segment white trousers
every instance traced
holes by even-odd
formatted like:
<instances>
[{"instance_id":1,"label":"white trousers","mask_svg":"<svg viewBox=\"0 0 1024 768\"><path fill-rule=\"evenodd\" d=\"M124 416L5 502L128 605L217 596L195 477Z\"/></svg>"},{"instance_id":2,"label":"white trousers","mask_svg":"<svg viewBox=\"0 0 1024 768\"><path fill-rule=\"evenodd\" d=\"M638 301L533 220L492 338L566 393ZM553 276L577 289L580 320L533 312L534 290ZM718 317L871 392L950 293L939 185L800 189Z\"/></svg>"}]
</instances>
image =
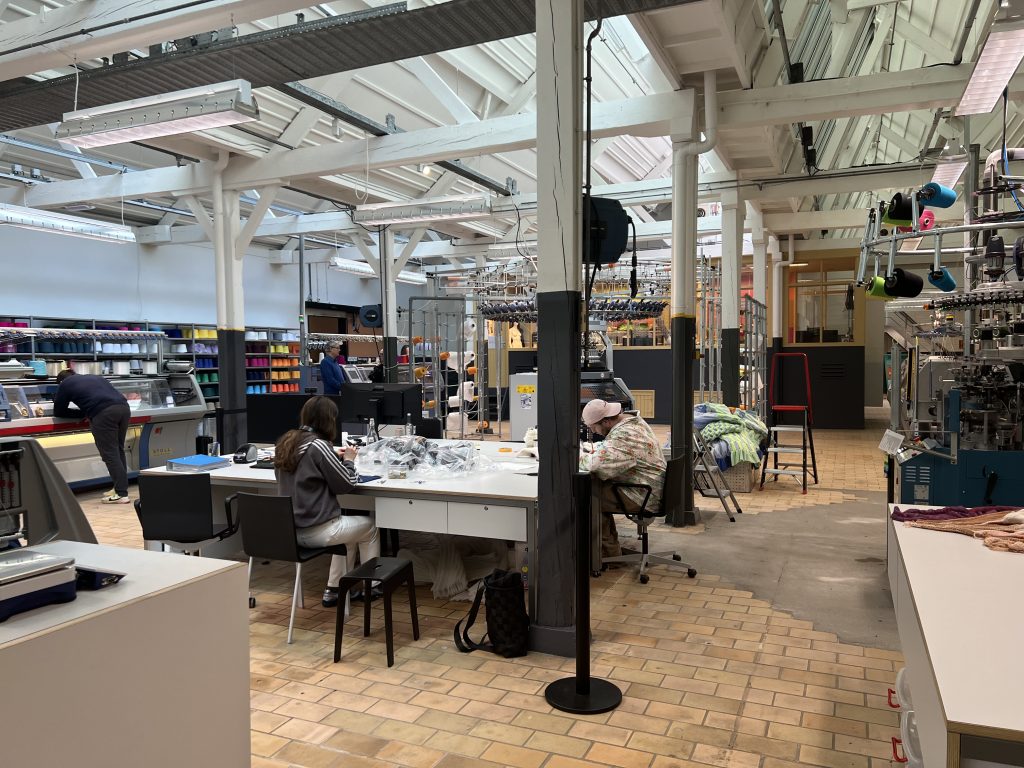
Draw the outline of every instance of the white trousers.
<instances>
[{"instance_id":1,"label":"white trousers","mask_svg":"<svg viewBox=\"0 0 1024 768\"><path fill-rule=\"evenodd\" d=\"M299 544L306 547L322 547L339 544L348 544L346 557L332 555L327 585L331 587L337 587L342 576L355 566L356 556L356 547L352 544L357 544L360 561L364 563L380 554L380 544L378 531L373 515L341 515L336 518L315 526L298 529L296 534Z\"/></svg>"}]
</instances>

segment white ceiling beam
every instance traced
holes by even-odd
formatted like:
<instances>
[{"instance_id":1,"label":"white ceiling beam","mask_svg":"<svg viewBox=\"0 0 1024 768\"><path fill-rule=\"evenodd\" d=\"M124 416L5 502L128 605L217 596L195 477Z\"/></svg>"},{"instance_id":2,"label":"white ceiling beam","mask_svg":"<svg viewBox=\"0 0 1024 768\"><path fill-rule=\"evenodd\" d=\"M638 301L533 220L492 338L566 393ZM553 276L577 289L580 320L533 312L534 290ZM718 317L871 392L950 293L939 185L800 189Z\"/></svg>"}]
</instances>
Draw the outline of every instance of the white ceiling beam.
<instances>
[{"instance_id":1,"label":"white ceiling beam","mask_svg":"<svg viewBox=\"0 0 1024 768\"><path fill-rule=\"evenodd\" d=\"M460 123L470 123L479 121L479 117L456 93L440 75L427 63L423 57L417 57L401 63L402 67L413 74L455 120Z\"/></svg>"},{"instance_id":2,"label":"white ceiling beam","mask_svg":"<svg viewBox=\"0 0 1024 768\"><path fill-rule=\"evenodd\" d=\"M490 119L472 124L441 127L286 151L257 160L234 159L224 173L225 188L238 189L284 184L286 180L349 173L362 173L366 170L419 164L530 148L536 145L536 117L532 112ZM179 168L169 167L105 176L90 180L74 180L35 185L29 190L7 189L0 192L0 201L36 207L62 206L72 202L172 193L187 194L205 191L212 186L212 165L205 162ZM595 138L625 134L648 136L678 135L689 139L694 105L693 91L689 90L597 104L594 108L593 133Z\"/></svg>"},{"instance_id":3,"label":"white ceiling beam","mask_svg":"<svg viewBox=\"0 0 1024 768\"><path fill-rule=\"evenodd\" d=\"M298 0L214 0L202 3L184 3L179 0L151 0L145 3L126 4L125 0L91 0L49 9L44 13L0 26L0 50L21 49L0 59L0 81L9 80L91 59L182 37L200 32L232 27L238 24L300 9L309 4ZM125 20L132 15L143 18Z\"/></svg>"},{"instance_id":4,"label":"white ceiling beam","mask_svg":"<svg viewBox=\"0 0 1024 768\"><path fill-rule=\"evenodd\" d=\"M338 233L344 235L362 233L362 229L352 222L350 214L338 211L300 215L284 215L271 218L264 218L253 231L252 238L293 236L323 232ZM166 239L166 234L161 235L158 227L138 227L137 232L146 237L148 243L164 243L185 244L201 242L211 239L206 232L207 225L212 235L212 219L193 196L186 196L183 200L197 217L198 224L173 227L170 231L170 240Z\"/></svg>"},{"instance_id":5,"label":"white ceiling beam","mask_svg":"<svg viewBox=\"0 0 1024 768\"><path fill-rule=\"evenodd\" d=\"M927 57L939 62L948 62L954 59L953 51L946 47L933 35L921 29L911 21L898 15L895 22L895 32L897 37L901 37L910 43Z\"/></svg>"},{"instance_id":6,"label":"white ceiling beam","mask_svg":"<svg viewBox=\"0 0 1024 768\"><path fill-rule=\"evenodd\" d=\"M850 10L848 0L829 0L831 12L832 23L843 24L847 23Z\"/></svg>"},{"instance_id":7,"label":"white ceiling beam","mask_svg":"<svg viewBox=\"0 0 1024 768\"><path fill-rule=\"evenodd\" d=\"M866 210L848 209L846 210L816 211L803 211L795 213L767 213L763 215L764 229L778 235L811 231L849 229L863 230L867 216ZM953 208L936 210L940 221L958 221L962 223L964 212L962 204L958 203Z\"/></svg>"},{"instance_id":8,"label":"white ceiling beam","mask_svg":"<svg viewBox=\"0 0 1024 768\"><path fill-rule=\"evenodd\" d=\"M742 44L737 38L738 20L735 15L729 13L726 9L724 0L714 0L709 5L718 27L722 40L722 44L731 67L735 70L742 88L750 88L752 84L752 78L751 65L747 57L747 53Z\"/></svg>"},{"instance_id":9,"label":"white ceiling beam","mask_svg":"<svg viewBox=\"0 0 1024 768\"><path fill-rule=\"evenodd\" d=\"M260 225L264 220L270 207L280 190L280 187L271 187L258 190L258 201L251 211L236 239L235 246L236 254L242 254L247 249Z\"/></svg>"},{"instance_id":10,"label":"white ceiling beam","mask_svg":"<svg viewBox=\"0 0 1024 768\"><path fill-rule=\"evenodd\" d=\"M197 222L196 228L201 235L198 241L213 241L215 236L214 233L214 225L211 216L194 195L187 195L182 198L194 216Z\"/></svg>"},{"instance_id":11,"label":"white ceiling beam","mask_svg":"<svg viewBox=\"0 0 1024 768\"><path fill-rule=\"evenodd\" d=\"M731 128L757 127L765 125L804 122L867 114L910 111L948 107L958 102L973 69L973 64L965 63L957 66L931 67L887 73L877 73L836 80L828 80L748 90L725 91L719 94L719 126ZM1011 93L1019 93L1024 83L1024 77L1018 76L1011 83Z\"/></svg>"}]
</instances>

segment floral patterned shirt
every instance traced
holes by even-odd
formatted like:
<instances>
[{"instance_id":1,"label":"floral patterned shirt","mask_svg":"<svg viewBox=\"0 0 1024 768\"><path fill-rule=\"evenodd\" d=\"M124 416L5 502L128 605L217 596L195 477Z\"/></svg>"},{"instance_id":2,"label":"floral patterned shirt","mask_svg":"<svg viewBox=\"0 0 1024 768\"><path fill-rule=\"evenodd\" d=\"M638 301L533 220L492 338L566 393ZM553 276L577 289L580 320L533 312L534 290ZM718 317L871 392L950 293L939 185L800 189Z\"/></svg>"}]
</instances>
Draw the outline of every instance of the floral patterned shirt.
<instances>
[{"instance_id":1,"label":"floral patterned shirt","mask_svg":"<svg viewBox=\"0 0 1024 768\"><path fill-rule=\"evenodd\" d=\"M603 441L596 444L594 452L582 454L580 458L580 469L591 473L602 480L644 484L650 485L653 489L647 508L652 510L660 508L666 464L661 446L649 425L638 416L629 416L613 427ZM623 494L639 505L643 502L645 491L640 489L623 489Z\"/></svg>"}]
</instances>

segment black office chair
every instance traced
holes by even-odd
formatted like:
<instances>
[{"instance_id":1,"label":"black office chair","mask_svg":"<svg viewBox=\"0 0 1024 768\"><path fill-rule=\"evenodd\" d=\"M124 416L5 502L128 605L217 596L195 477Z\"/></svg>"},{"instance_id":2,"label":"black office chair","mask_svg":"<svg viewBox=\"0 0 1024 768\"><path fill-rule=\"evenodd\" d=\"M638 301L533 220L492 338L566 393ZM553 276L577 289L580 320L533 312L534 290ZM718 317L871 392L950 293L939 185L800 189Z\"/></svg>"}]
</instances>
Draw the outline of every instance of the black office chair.
<instances>
[{"instance_id":1,"label":"black office chair","mask_svg":"<svg viewBox=\"0 0 1024 768\"><path fill-rule=\"evenodd\" d=\"M321 548L306 548L298 544L291 497L235 493L225 501L230 508L237 505L238 519L242 533L243 549L249 557L249 582L255 558L295 563L296 569L288 631L287 642L292 643L293 627L297 605L304 607L301 578L302 564L324 554L345 556L347 550L344 544ZM250 592L249 604L252 608L256 601Z\"/></svg>"},{"instance_id":2,"label":"black office chair","mask_svg":"<svg viewBox=\"0 0 1024 768\"><path fill-rule=\"evenodd\" d=\"M648 484L625 483L612 483L611 487L619 503L617 509L605 510L614 514L621 514L636 524L641 546L639 553L602 558L602 564L617 562L624 563L635 563L639 564L638 577L641 584L648 584L647 568L652 565L665 565L686 570L689 577L694 578L697 574L696 568L681 561L681 556L675 551L653 553L649 552L648 526L657 518L664 518L668 512L678 510L682 505L684 473L690 470L688 456L668 460L661 509L647 509L653 489ZM626 512L636 506L627 503L622 492L627 489L636 489L644 491L644 499L638 511Z\"/></svg>"},{"instance_id":3,"label":"black office chair","mask_svg":"<svg viewBox=\"0 0 1024 768\"><path fill-rule=\"evenodd\" d=\"M205 473L192 474L140 475L138 483L139 497L133 504L142 527L144 539L182 550L186 554L201 555L204 546L223 540L236 533L239 528L230 508L226 505L226 522L215 522L209 474Z\"/></svg>"}]
</instances>

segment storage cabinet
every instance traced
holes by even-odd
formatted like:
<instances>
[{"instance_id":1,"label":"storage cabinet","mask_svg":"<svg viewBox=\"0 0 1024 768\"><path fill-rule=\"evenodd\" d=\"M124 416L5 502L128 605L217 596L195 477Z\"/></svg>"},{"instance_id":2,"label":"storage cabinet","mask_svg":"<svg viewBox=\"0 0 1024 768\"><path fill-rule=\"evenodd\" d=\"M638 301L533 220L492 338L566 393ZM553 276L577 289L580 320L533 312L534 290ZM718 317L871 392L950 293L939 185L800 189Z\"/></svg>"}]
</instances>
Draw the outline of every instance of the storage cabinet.
<instances>
[{"instance_id":1,"label":"storage cabinet","mask_svg":"<svg viewBox=\"0 0 1024 768\"><path fill-rule=\"evenodd\" d=\"M473 502L452 502L416 499L380 498L376 500L376 522L379 527L438 533L448 533L516 541L527 541L527 512L525 508Z\"/></svg>"}]
</instances>

